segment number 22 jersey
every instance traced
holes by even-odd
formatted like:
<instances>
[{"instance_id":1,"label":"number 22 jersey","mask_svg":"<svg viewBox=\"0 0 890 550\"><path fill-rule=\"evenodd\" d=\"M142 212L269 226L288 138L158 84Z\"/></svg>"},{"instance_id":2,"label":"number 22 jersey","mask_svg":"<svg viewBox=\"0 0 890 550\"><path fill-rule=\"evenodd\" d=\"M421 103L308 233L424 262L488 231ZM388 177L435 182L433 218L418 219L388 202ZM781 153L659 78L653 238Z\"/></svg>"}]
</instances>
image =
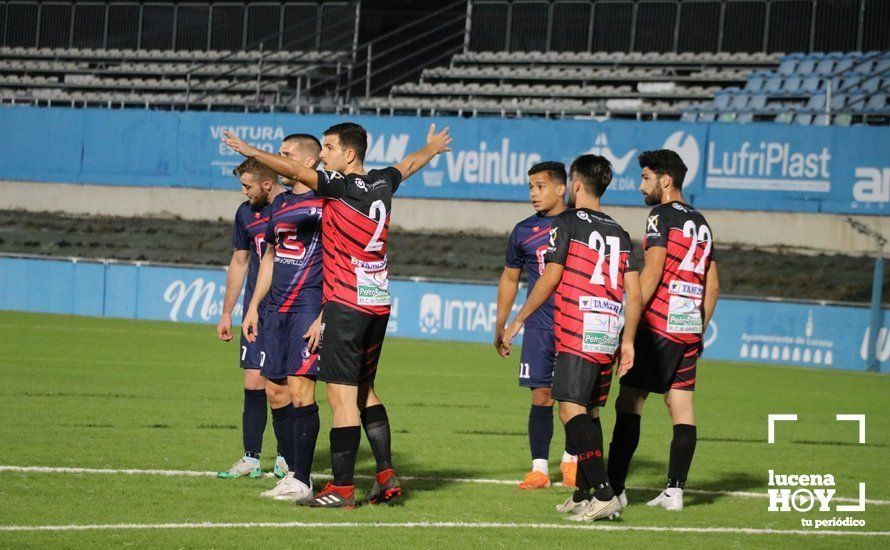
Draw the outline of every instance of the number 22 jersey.
<instances>
[{"instance_id":1,"label":"number 22 jersey","mask_svg":"<svg viewBox=\"0 0 890 550\"><path fill-rule=\"evenodd\" d=\"M675 342L694 345L701 342L702 322L702 302L707 271L713 258L713 239L710 227L701 212L684 203L676 201L653 207L646 223L646 232L643 243L645 251L655 246L667 248L662 276L655 293L649 303L645 304L639 327Z\"/></svg>"},{"instance_id":2,"label":"number 22 jersey","mask_svg":"<svg viewBox=\"0 0 890 550\"><path fill-rule=\"evenodd\" d=\"M623 310L624 276L627 271L639 271L640 267L637 259L632 253L632 244L629 236L619 224L603 213L588 209L567 210L557 216L552 225L548 249L544 261L564 265L562 277L555 293L554 310L554 326L557 354L568 353L597 364L611 363L619 342Z\"/></svg>"},{"instance_id":3,"label":"number 22 jersey","mask_svg":"<svg viewBox=\"0 0 890 550\"><path fill-rule=\"evenodd\" d=\"M385 315L389 313L391 301L388 276L387 241L392 199L402 180L402 175L394 166L378 170L371 170L366 174L344 174L319 169L317 195L326 198L322 234L324 261L324 300L336 302L370 315Z\"/></svg>"}]
</instances>

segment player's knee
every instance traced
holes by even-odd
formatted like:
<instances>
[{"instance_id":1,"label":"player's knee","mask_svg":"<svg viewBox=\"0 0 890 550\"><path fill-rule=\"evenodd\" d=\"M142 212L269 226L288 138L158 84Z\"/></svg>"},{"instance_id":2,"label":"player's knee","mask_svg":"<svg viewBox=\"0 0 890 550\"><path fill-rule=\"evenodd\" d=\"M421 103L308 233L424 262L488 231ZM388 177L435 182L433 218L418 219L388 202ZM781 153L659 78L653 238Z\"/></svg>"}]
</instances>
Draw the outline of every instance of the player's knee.
<instances>
[{"instance_id":1,"label":"player's knee","mask_svg":"<svg viewBox=\"0 0 890 550\"><path fill-rule=\"evenodd\" d=\"M645 401L646 395L634 390L628 390L623 385L615 402L615 409L617 413L626 414L641 414Z\"/></svg>"},{"instance_id":2,"label":"player's knee","mask_svg":"<svg viewBox=\"0 0 890 550\"><path fill-rule=\"evenodd\" d=\"M567 402L560 402L558 408L558 414L563 425L567 424L571 419L580 414L586 414L586 408L583 406Z\"/></svg>"},{"instance_id":3,"label":"player's knee","mask_svg":"<svg viewBox=\"0 0 890 550\"><path fill-rule=\"evenodd\" d=\"M303 407L315 403L315 386L314 381L298 377L296 382L289 382L291 400L294 407Z\"/></svg>"},{"instance_id":4,"label":"player's knee","mask_svg":"<svg viewBox=\"0 0 890 550\"><path fill-rule=\"evenodd\" d=\"M266 380L259 372L259 370L253 369L245 369L244 372L245 373L244 388L250 390L264 390L266 385Z\"/></svg>"},{"instance_id":5,"label":"player's knee","mask_svg":"<svg viewBox=\"0 0 890 550\"><path fill-rule=\"evenodd\" d=\"M531 393L532 405L539 406L553 406L554 402L551 395L551 388L534 388Z\"/></svg>"}]
</instances>

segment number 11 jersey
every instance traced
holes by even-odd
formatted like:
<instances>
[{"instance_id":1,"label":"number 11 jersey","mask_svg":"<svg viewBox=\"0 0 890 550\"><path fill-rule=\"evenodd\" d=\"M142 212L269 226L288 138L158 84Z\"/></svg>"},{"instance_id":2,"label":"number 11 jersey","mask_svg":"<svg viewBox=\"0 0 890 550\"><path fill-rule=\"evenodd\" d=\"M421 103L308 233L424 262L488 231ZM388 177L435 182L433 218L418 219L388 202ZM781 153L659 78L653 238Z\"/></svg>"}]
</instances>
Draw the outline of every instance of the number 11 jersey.
<instances>
[{"instance_id":1,"label":"number 11 jersey","mask_svg":"<svg viewBox=\"0 0 890 550\"><path fill-rule=\"evenodd\" d=\"M653 207L646 223L646 232L643 243L645 251L655 247L666 247L666 256L661 278L655 293L648 304L645 304L639 327L675 342L693 345L701 343L702 321L702 302L707 271L713 258L713 241L711 229L701 212L684 203L676 201Z\"/></svg>"},{"instance_id":2,"label":"number 11 jersey","mask_svg":"<svg viewBox=\"0 0 890 550\"><path fill-rule=\"evenodd\" d=\"M388 277L387 243L392 197L402 180L402 174L393 166L379 170L371 170L366 174L344 174L319 169L317 194L325 198L322 238L324 259L324 300L339 303L361 312L373 315L388 315L391 302Z\"/></svg>"}]
</instances>

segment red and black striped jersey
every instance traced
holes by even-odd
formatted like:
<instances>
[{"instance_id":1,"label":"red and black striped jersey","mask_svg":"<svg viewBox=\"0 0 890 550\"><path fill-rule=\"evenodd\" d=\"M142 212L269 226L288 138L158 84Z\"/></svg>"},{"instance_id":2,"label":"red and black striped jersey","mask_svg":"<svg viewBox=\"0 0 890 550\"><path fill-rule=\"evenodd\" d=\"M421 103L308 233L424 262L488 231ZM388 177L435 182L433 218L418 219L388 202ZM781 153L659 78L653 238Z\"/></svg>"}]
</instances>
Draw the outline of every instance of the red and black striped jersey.
<instances>
[{"instance_id":1,"label":"red and black striped jersey","mask_svg":"<svg viewBox=\"0 0 890 550\"><path fill-rule=\"evenodd\" d=\"M654 295L645 306L639 327L648 330L676 342L691 344L701 343L702 321L702 301L704 294L706 276L710 263L714 259L712 232L703 215L692 207L679 201L675 201L654 207L646 221L646 231L643 243L645 250L655 247L666 247L666 256L661 279Z\"/></svg>"},{"instance_id":2,"label":"red and black striped jersey","mask_svg":"<svg viewBox=\"0 0 890 550\"><path fill-rule=\"evenodd\" d=\"M343 174L319 169L317 194L325 198L322 237L324 260L324 300L337 302L362 312L377 315L389 314L391 299L388 285L387 242L392 197L402 180L402 175L394 166L379 170L372 170L365 174Z\"/></svg>"},{"instance_id":3,"label":"red and black striped jersey","mask_svg":"<svg viewBox=\"0 0 890 550\"><path fill-rule=\"evenodd\" d=\"M557 353L569 353L598 364L611 363L618 345L623 319L624 276L627 271L639 271L639 263L632 251L632 244L629 236L619 224L603 213L587 209L567 210L558 216L551 225L549 245L544 260L564 265L562 277L555 293L554 310L554 328Z\"/></svg>"}]
</instances>

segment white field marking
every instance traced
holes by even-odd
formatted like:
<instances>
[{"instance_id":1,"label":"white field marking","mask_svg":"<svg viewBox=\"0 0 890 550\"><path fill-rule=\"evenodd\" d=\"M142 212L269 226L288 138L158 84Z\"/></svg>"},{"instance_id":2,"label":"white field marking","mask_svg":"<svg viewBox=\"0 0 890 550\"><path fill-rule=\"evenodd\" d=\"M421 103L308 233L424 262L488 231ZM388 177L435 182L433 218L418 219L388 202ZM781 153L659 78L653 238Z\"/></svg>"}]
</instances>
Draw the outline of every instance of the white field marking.
<instances>
[{"instance_id":1,"label":"white field marking","mask_svg":"<svg viewBox=\"0 0 890 550\"><path fill-rule=\"evenodd\" d=\"M849 536L882 537L890 536L890 531L791 530L720 527L683 527L637 526L598 524L480 522L369 522L365 523L329 522L249 522L227 523L201 522L197 523L122 524L64 525L14 525L0 526L0 532L45 531L137 530L237 528L416 528L469 529L522 529L608 531L619 532L673 532L707 534L785 535L820 536Z\"/></svg>"},{"instance_id":2,"label":"white field marking","mask_svg":"<svg viewBox=\"0 0 890 550\"><path fill-rule=\"evenodd\" d=\"M0 465L0 472L84 474L137 475L156 475L174 477L216 477L217 472L209 471L174 470L154 469L103 469L67 467L24 466ZM399 479L407 481L421 481L467 483L499 485L517 485L519 481L478 478L461 478L414 476L399 476ZM739 491L722 491L691 489L686 488L684 492L690 494L695 494L750 498L770 498L767 493ZM872 505L890 505L890 500L867 499L866 503ZM833 497L833 501L856 503L860 502L859 498ZM328 481L334 477L330 474L318 473L313 473L311 477ZM651 487L642 486L629 488L633 490L660 491L664 487ZM375 476L355 474L355 478L369 480ZM263 478L271 478L275 475L268 472L263 474ZM561 486L561 483L553 483L554 486Z\"/></svg>"},{"instance_id":3,"label":"white field marking","mask_svg":"<svg viewBox=\"0 0 890 550\"><path fill-rule=\"evenodd\" d=\"M58 332L88 332L117 333L136 334L145 335L146 331L136 328L112 327L92 327L72 326L61 324L56 326L34 325L0 324L0 329L23 329ZM202 336L197 331L193 332L184 331L162 330L151 331L151 335L162 335L166 336L170 335L181 336ZM99 318L100 319L127 321L133 321L133 319ZM183 322L178 325L188 326L191 323ZM195 324L196 327L205 327L209 325ZM216 336L215 330L207 333Z\"/></svg>"}]
</instances>

